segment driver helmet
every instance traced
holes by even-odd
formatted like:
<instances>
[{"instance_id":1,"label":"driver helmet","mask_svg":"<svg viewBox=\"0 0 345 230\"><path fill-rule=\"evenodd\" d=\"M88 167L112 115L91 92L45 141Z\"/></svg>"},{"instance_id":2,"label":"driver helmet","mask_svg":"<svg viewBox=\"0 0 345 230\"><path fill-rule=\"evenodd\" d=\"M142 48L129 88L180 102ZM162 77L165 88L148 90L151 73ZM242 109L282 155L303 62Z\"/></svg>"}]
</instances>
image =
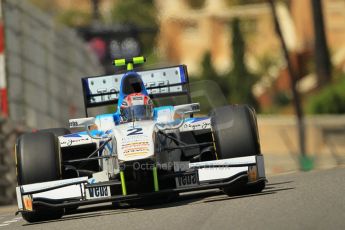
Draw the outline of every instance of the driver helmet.
<instances>
[{"instance_id":1,"label":"driver helmet","mask_svg":"<svg viewBox=\"0 0 345 230\"><path fill-rule=\"evenodd\" d=\"M129 122L141 120L148 120L153 118L153 103L150 97L141 93L132 93L125 97L122 102L120 108L120 113L122 121L123 122Z\"/></svg>"}]
</instances>

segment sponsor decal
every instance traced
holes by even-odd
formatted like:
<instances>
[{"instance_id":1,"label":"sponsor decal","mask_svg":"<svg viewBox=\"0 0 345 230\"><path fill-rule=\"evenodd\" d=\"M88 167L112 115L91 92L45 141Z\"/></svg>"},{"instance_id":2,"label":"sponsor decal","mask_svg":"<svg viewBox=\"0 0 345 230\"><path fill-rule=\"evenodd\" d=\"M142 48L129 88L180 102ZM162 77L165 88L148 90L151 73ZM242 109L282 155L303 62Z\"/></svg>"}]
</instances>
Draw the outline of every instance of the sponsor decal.
<instances>
[{"instance_id":1,"label":"sponsor decal","mask_svg":"<svg viewBox=\"0 0 345 230\"><path fill-rule=\"evenodd\" d=\"M61 145L70 146L74 145L75 144L82 144L84 142L90 141L91 139L87 137L83 138L78 138L74 139L70 138L66 139L68 138L62 140L60 143Z\"/></svg>"},{"instance_id":2,"label":"sponsor decal","mask_svg":"<svg viewBox=\"0 0 345 230\"><path fill-rule=\"evenodd\" d=\"M185 123L183 126L184 129L190 129L194 130L198 129L196 130L205 129L209 129L211 128L211 124L208 122L201 122L199 123Z\"/></svg>"},{"instance_id":3,"label":"sponsor decal","mask_svg":"<svg viewBox=\"0 0 345 230\"><path fill-rule=\"evenodd\" d=\"M144 154L148 152L150 150L147 148L136 148L134 149L129 149L124 151L124 153L126 156L129 155L137 154L141 155L139 154Z\"/></svg>"},{"instance_id":4,"label":"sponsor decal","mask_svg":"<svg viewBox=\"0 0 345 230\"><path fill-rule=\"evenodd\" d=\"M135 100L141 100L142 102L143 98L142 96L133 96L132 99Z\"/></svg>"},{"instance_id":5,"label":"sponsor decal","mask_svg":"<svg viewBox=\"0 0 345 230\"><path fill-rule=\"evenodd\" d=\"M69 127L71 127L69 128L78 127L79 123L78 125L78 122L74 121L70 121L69 123Z\"/></svg>"},{"instance_id":6,"label":"sponsor decal","mask_svg":"<svg viewBox=\"0 0 345 230\"><path fill-rule=\"evenodd\" d=\"M198 180L197 173L193 173L195 174L188 175L184 175L176 177L175 178L176 186L177 188L184 187L194 186L198 185Z\"/></svg>"},{"instance_id":7,"label":"sponsor decal","mask_svg":"<svg viewBox=\"0 0 345 230\"><path fill-rule=\"evenodd\" d=\"M142 158L146 156L152 156L153 152L154 145L153 147L152 132L154 127L154 123L147 123L143 124L136 124L134 127L133 124L129 124L122 128L121 132L122 136L118 135L117 144L119 152L119 159L124 160L131 160L135 158Z\"/></svg>"},{"instance_id":8,"label":"sponsor decal","mask_svg":"<svg viewBox=\"0 0 345 230\"><path fill-rule=\"evenodd\" d=\"M143 146L147 146L150 144L146 141L141 141L143 142L136 142L124 144L122 146L123 148L130 147L138 147Z\"/></svg>"},{"instance_id":9,"label":"sponsor decal","mask_svg":"<svg viewBox=\"0 0 345 230\"><path fill-rule=\"evenodd\" d=\"M200 110L200 106L197 104L193 104L191 105L192 111L195 111Z\"/></svg>"},{"instance_id":10,"label":"sponsor decal","mask_svg":"<svg viewBox=\"0 0 345 230\"><path fill-rule=\"evenodd\" d=\"M143 155L148 153L149 151L149 142L147 141L145 142L143 141L141 142L128 143L123 145L122 146L123 152L125 156L134 155Z\"/></svg>"},{"instance_id":11,"label":"sponsor decal","mask_svg":"<svg viewBox=\"0 0 345 230\"><path fill-rule=\"evenodd\" d=\"M129 128L131 129L127 129L127 136L136 135L142 135L143 133L143 129L141 128Z\"/></svg>"},{"instance_id":12,"label":"sponsor decal","mask_svg":"<svg viewBox=\"0 0 345 230\"><path fill-rule=\"evenodd\" d=\"M98 186L100 187L95 187L87 189L89 190L90 199L95 198L108 197L110 195L108 190L108 186Z\"/></svg>"},{"instance_id":13,"label":"sponsor decal","mask_svg":"<svg viewBox=\"0 0 345 230\"><path fill-rule=\"evenodd\" d=\"M67 146L71 146L73 142L73 140L71 139L69 139L66 144Z\"/></svg>"},{"instance_id":14,"label":"sponsor decal","mask_svg":"<svg viewBox=\"0 0 345 230\"><path fill-rule=\"evenodd\" d=\"M86 193L87 199L94 199L98 198L107 197L111 196L110 189L110 187L108 186L95 186L97 187L92 187L88 188L88 193ZM95 184L99 182L109 181L108 174L104 171L100 171L102 172L94 173L92 178L88 179L88 183L92 185L93 184Z\"/></svg>"}]
</instances>

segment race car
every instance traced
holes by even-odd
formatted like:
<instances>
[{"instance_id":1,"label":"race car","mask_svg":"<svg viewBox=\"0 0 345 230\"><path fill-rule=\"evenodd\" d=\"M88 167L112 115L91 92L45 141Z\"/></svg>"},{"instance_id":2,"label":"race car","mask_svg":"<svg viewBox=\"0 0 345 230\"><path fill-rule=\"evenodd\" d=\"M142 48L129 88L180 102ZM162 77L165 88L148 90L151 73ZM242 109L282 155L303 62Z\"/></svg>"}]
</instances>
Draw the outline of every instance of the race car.
<instances>
[{"instance_id":1,"label":"race car","mask_svg":"<svg viewBox=\"0 0 345 230\"><path fill-rule=\"evenodd\" d=\"M208 116L200 116L200 104L192 102L187 69L185 65L142 71L134 71L134 65L145 63L145 57L126 58L113 61L116 67L126 66L126 72L112 75L82 78L86 117L69 120L70 129L60 128L47 129L24 134L18 138L15 147L16 164L18 185L16 189L18 210L26 221L31 222L61 218L66 210L77 209L79 206L111 202L115 205L122 203L132 204L141 200L167 199L185 192L218 188L230 195L262 192L266 183L264 158L261 152L255 111L249 105L230 105L213 109ZM117 112L88 117L89 109L97 106L114 106ZM171 104L165 105L158 100L169 98ZM184 100L174 100L181 96Z\"/></svg>"}]
</instances>

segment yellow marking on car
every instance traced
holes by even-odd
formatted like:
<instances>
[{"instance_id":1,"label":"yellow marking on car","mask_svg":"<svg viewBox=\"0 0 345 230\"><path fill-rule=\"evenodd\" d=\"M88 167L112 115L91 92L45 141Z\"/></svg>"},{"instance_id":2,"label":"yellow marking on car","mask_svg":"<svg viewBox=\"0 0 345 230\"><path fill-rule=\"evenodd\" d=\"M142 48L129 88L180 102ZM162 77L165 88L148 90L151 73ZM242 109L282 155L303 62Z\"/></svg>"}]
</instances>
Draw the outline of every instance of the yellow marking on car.
<instances>
[{"instance_id":1,"label":"yellow marking on car","mask_svg":"<svg viewBox=\"0 0 345 230\"><path fill-rule=\"evenodd\" d=\"M114 65L118 67L126 65L126 60L124 59L115 59L113 63Z\"/></svg>"},{"instance_id":2,"label":"yellow marking on car","mask_svg":"<svg viewBox=\"0 0 345 230\"><path fill-rule=\"evenodd\" d=\"M118 67L119 67L127 65L127 71L133 70L134 66L134 65L138 64L142 64L146 61L145 57L141 56L137 57L133 57L132 59L115 59L112 64Z\"/></svg>"},{"instance_id":3,"label":"yellow marking on car","mask_svg":"<svg viewBox=\"0 0 345 230\"><path fill-rule=\"evenodd\" d=\"M16 176L18 179L18 167L17 152L17 146L15 143L14 147L14 151L15 165Z\"/></svg>"},{"instance_id":4,"label":"yellow marking on car","mask_svg":"<svg viewBox=\"0 0 345 230\"><path fill-rule=\"evenodd\" d=\"M133 57L133 64L142 64L146 61L144 56L141 56L137 57Z\"/></svg>"},{"instance_id":5,"label":"yellow marking on car","mask_svg":"<svg viewBox=\"0 0 345 230\"><path fill-rule=\"evenodd\" d=\"M120 171L121 189L122 187L122 195L126 196L127 194L126 185L124 173L123 171Z\"/></svg>"},{"instance_id":6,"label":"yellow marking on car","mask_svg":"<svg viewBox=\"0 0 345 230\"><path fill-rule=\"evenodd\" d=\"M153 168L153 173L154 187L154 191L157 192L159 191L158 174L157 172L157 168L156 164Z\"/></svg>"},{"instance_id":7,"label":"yellow marking on car","mask_svg":"<svg viewBox=\"0 0 345 230\"><path fill-rule=\"evenodd\" d=\"M136 143L123 144L122 147L127 147L138 146L139 145L140 146L145 145L149 145L149 143L147 142L134 142Z\"/></svg>"},{"instance_id":8,"label":"yellow marking on car","mask_svg":"<svg viewBox=\"0 0 345 230\"><path fill-rule=\"evenodd\" d=\"M137 156L141 156L147 154L147 152L135 152L133 153L129 153L125 154L127 158L128 157Z\"/></svg>"},{"instance_id":9,"label":"yellow marking on car","mask_svg":"<svg viewBox=\"0 0 345 230\"><path fill-rule=\"evenodd\" d=\"M127 66L127 71L133 70L134 69L133 64L134 63L128 63Z\"/></svg>"},{"instance_id":10,"label":"yellow marking on car","mask_svg":"<svg viewBox=\"0 0 345 230\"><path fill-rule=\"evenodd\" d=\"M218 156L216 147L215 142L213 130L211 125L211 135L212 137L213 145L215 152L216 160L220 159L218 157Z\"/></svg>"}]
</instances>

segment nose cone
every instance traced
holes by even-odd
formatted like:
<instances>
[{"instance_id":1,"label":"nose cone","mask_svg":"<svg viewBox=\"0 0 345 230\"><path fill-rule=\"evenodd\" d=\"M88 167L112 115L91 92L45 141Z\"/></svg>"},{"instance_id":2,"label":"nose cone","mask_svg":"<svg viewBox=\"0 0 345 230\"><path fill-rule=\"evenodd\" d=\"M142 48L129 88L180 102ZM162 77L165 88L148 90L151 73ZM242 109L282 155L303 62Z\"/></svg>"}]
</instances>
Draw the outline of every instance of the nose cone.
<instances>
[{"instance_id":1,"label":"nose cone","mask_svg":"<svg viewBox=\"0 0 345 230\"><path fill-rule=\"evenodd\" d=\"M134 124L134 127L132 123L131 123L118 126L114 131L117 147L117 151L119 160L124 161L131 161L144 159L148 159L154 155L154 147L153 134L155 125L153 121L139 121Z\"/></svg>"}]
</instances>

